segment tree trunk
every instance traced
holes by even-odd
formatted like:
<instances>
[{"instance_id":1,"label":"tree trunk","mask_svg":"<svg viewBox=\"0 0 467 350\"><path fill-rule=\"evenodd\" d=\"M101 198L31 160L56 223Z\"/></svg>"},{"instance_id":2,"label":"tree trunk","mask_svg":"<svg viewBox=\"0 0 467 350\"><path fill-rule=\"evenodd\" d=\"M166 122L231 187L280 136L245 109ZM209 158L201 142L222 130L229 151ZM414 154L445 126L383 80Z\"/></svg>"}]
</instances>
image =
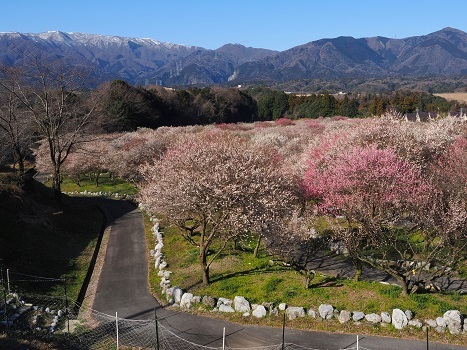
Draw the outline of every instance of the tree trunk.
<instances>
[{"instance_id":1,"label":"tree trunk","mask_svg":"<svg viewBox=\"0 0 467 350\"><path fill-rule=\"evenodd\" d=\"M207 263L207 256L206 251L204 247L200 247L199 260L203 274L203 285L208 285L210 281L209 280L209 267Z\"/></svg>"},{"instance_id":2,"label":"tree trunk","mask_svg":"<svg viewBox=\"0 0 467 350\"><path fill-rule=\"evenodd\" d=\"M100 174L98 171L96 174L95 184L96 182L96 187L99 187L99 182Z\"/></svg>"},{"instance_id":3,"label":"tree trunk","mask_svg":"<svg viewBox=\"0 0 467 350\"><path fill-rule=\"evenodd\" d=\"M257 258L258 258L259 252L260 247L262 238L262 234L260 233L258 236L257 243L254 250L254 257Z\"/></svg>"},{"instance_id":4,"label":"tree trunk","mask_svg":"<svg viewBox=\"0 0 467 350\"><path fill-rule=\"evenodd\" d=\"M15 157L18 163L19 169L19 174L22 175L24 174L24 164L23 155L20 148L16 147L15 150L16 155Z\"/></svg>"},{"instance_id":5,"label":"tree trunk","mask_svg":"<svg viewBox=\"0 0 467 350\"><path fill-rule=\"evenodd\" d=\"M359 281L360 277L362 274L362 262L358 259L354 258L356 259L352 259L353 261L354 267L355 265L356 271L354 277L354 281L357 282Z\"/></svg>"},{"instance_id":6,"label":"tree trunk","mask_svg":"<svg viewBox=\"0 0 467 350\"><path fill-rule=\"evenodd\" d=\"M409 290L407 282L404 276L398 276L396 277L400 284L402 288L402 293L400 293L404 296L408 296L409 294Z\"/></svg>"},{"instance_id":7,"label":"tree trunk","mask_svg":"<svg viewBox=\"0 0 467 350\"><path fill-rule=\"evenodd\" d=\"M54 195L55 199L59 202L61 202L61 181L60 170L58 169L54 169L54 172L52 180L52 188L54 191Z\"/></svg>"}]
</instances>

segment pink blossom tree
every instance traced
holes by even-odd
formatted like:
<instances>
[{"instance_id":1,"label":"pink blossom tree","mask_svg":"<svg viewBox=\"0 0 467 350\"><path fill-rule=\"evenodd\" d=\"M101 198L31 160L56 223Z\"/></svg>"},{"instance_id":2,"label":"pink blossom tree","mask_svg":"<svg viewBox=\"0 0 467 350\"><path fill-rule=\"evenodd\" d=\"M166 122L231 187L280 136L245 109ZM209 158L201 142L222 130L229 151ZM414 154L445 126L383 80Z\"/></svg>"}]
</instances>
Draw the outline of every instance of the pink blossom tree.
<instances>
[{"instance_id":1,"label":"pink blossom tree","mask_svg":"<svg viewBox=\"0 0 467 350\"><path fill-rule=\"evenodd\" d=\"M262 232L268 223L279 221L294 210L297 203L297 194L292 183L281 170L279 155L273 150L253 145L248 140L221 131L213 133L205 133L182 138L171 147L163 157L152 164L147 164L142 167L143 181L141 185L141 201L149 211L166 216L171 222L186 230L185 237L199 249L199 261L202 271L204 285L209 283L211 265L230 241L245 232ZM211 253L214 243L217 248L216 253Z\"/></svg>"},{"instance_id":2,"label":"pink blossom tree","mask_svg":"<svg viewBox=\"0 0 467 350\"><path fill-rule=\"evenodd\" d=\"M399 158L392 149L377 149L373 147L354 147L346 152L342 152L331 159L323 156L321 162L311 161L310 166L305 175L305 188L309 197L315 201L320 212L327 215L344 218L346 224L340 223L334 233L346 244L357 269L356 278L361 271L361 262L365 262L377 268L382 269L396 278L402 286L404 295L408 293L408 281L411 269L397 262L420 257L420 250L417 244L413 244L409 233L417 227L416 222L406 225L402 222L412 222L414 210L427 201L425 194L430 191L430 186L421 178L421 172L408 162ZM317 149L316 154L321 153Z\"/></svg>"}]
</instances>

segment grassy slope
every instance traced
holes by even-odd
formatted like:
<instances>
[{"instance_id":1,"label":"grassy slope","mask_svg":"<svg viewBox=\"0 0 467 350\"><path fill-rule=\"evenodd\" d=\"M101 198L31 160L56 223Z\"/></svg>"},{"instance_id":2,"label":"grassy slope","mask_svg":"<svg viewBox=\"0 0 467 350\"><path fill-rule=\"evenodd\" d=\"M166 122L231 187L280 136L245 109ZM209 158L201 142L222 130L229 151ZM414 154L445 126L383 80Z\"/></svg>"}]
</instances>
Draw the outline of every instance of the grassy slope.
<instances>
[{"instance_id":1,"label":"grassy slope","mask_svg":"<svg viewBox=\"0 0 467 350\"><path fill-rule=\"evenodd\" d=\"M13 184L0 184L0 225L1 229L0 242L0 263L11 271L11 279L25 279L25 277L16 273L56 278L62 278L66 276L68 283L68 295L75 299L80 289L88 268L89 264L102 223L102 214L94 207L90 207L76 198L64 196L62 204L55 202L53 196L53 192L45 186L34 181L30 181L20 186ZM31 283L17 282L18 287L37 293L63 295L63 284L44 282Z\"/></svg>"},{"instance_id":2,"label":"grassy slope","mask_svg":"<svg viewBox=\"0 0 467 350\"><path fill-rule=\"evenodd\" d=\"M73 181L69 178L65 178L62 183L62 192L82 192L86 191L91 192L104 192L113 194L118 193L121 195L134 195L137 193L137 189L126 181L122 179L117 178L113 179L107 173L100 176L99 181L99 185L98 187L93 179L86 178L82 178L79 185ZM45 185L51 185L48 181Z\"/></svg>"},{"instance_id":3,"label":"grassy slope","mask_svg":"<svg viewBox=\"0 0 467 350\"><path fill-rule=\"evenodd\" d=\"M445 311L458 308L463 314L467 314L467 297L456 293L448 294L419 294L408 297L402 297L400 287L369 282L355 282L345 279L337 279L330 276L318 275L312 282L312 287L308 289L303 288L304 279L299 273L277 264L270 264L271 257L263 251L259 260L253 257L251 249L235 250L231 247L211 268L212 283L206 287L202 285L201 275L197 260L197 249L184 240L173 227L162 227L165 236L164 249L165 258L169 265L168 269L172 271L171 279L172 285L176 285L196 295L233 298L237 295L242 295L252 303L273 302L277 303L285 302L289 305L317 309L321 303L330 304L340 310L371 312L380 313L384 311L391 312L393 308L410 309L415 313L415 317L421 320L442 316ZM391 327L373 326L366 323L355 325L351 322L342 325L336 320L321 322L315 319L307 318L288 322L289 326L306 329L399 336L423 339L425 335L424 331L408 328L399 332ZM216 317L224 317L234 321L280 326L282 318L268 318L259 321L253 318L245 318L237 314L230 315L216 314ZM432 334L431 339L462 344L466 342L466 336L454 336L447 334ZM158 285L159 281L153 268L150 272L150 281L155 293L162 299ZM149 246L153 246L152 236L148 232ZM147 229L151 228L148 222ZM207 311L210 316L214 315Z\"/></svg>"}]
</instances>

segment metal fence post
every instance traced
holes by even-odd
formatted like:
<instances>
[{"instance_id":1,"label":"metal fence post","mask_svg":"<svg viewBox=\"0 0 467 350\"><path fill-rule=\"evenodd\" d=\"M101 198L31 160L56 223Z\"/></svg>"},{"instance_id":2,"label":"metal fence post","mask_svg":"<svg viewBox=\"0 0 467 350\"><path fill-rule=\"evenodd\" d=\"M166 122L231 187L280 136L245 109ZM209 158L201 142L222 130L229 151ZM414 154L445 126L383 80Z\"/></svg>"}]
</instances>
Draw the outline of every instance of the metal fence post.
<instances>
[{"instance_id":1,"label":"metal fence post","mask_svg":"<svg viewBox=\"0 0 467 350\"><path fill-rule=\"evenodd\" d=\"M7 280L7 286L8 294L10 294L10 284L9 273L9 269L6 270Z\"/></svg>"},{"instance_id":2,"label":"metal fence post","mask_svg":"<svg viewBox=\"0 0 467 350\"><path fill-rule=\"evenodd\" d=\"M5 318L6 324L6 332L8 335L9 326L8 311L7 307L6 290L4 282L3 273L3 268L1 268L1 275L3 291L4 307Z\"/></svg>"},{"instance_id":3,"label":"metal fence post","mask_svg":"<svg viewBox=\"0 0 467 350\"><path fill-rule=\"evenodd\" d=\"M282 336L282 350L285 350L285 326L286 316L284 312L283 319Z\"/></svg>"},{"instance_id":4,"label":"metal fence post","mask_svg":"<svg viewBox=\"0 0 467 350\"><path fill-rule=\"evenodd\" d=\"M116 349L118 350L119 348L119 338L118 321L118 314L116 311L115 315L116 323Z\"/></svg>"},{"instance_id":5,"label":"metal fence post","mask_svg":"<svg viewBox=\"0 0 467 350\"><path fill-rule=\"evenodd\" d=\"M225 327L223 327L223 340L222 349L225 350Z\"/></svg>"},{"instance_id":6,"label":"metal fence post","mask_svg":"<svg viewBox=\"0 0 467 350\"><path fill-rule=\"evenodd\" d=\"M158 321L156 307L154 307L155 320L156 332L156 350L159 350L159 338Z\"/></svg>"},{"instance_id":7,"label":"metal fence post","mask_svg":"<svg viewBox=\"0 0 467 350\"><path fill-rule=\"evenodd\" d=\"M69 308L67 294L67 286L66 277L64 277L64 285L65 301L65 305L66 309L65 312L67 320L67 330L68 336L70 332L69 321Z\"/></svg>"}]
</instances>

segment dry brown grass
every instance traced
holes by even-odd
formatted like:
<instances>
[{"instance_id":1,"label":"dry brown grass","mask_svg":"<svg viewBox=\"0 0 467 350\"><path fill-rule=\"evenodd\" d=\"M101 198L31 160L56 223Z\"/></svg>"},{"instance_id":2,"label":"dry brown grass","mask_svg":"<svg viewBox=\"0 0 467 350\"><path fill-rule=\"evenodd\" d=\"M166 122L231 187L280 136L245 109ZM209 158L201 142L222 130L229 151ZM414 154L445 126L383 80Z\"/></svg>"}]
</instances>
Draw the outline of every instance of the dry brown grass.
<instances>
[{"instance_id":1,"label":"dry brown grass","mask_svg":"<svg viewBox=\"0 0 467 350\"><path fill-rule=\"evenodd\" d=\"M454 93L441 93L435 94L433 95L438 96L446 99L447 100L452 100L457 101L463 103L467 103L467 92L458 92Z\"/></svg>"}]
</instances>

